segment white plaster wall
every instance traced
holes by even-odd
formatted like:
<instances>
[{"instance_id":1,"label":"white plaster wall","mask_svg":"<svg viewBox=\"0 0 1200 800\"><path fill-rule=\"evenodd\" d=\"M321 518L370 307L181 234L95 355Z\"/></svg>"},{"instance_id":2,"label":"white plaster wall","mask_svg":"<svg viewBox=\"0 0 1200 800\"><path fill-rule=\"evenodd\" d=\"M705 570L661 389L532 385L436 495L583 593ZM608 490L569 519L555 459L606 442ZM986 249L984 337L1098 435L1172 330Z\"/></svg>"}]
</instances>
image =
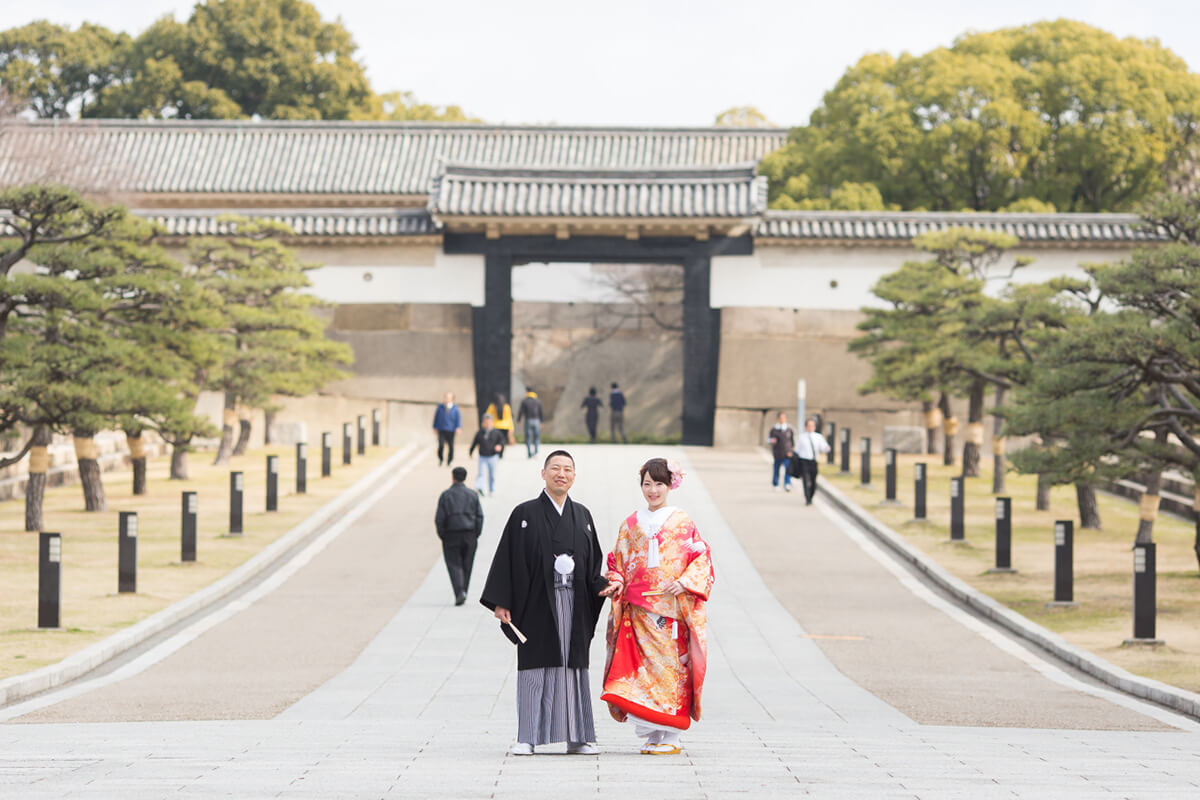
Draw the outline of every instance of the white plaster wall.
<instances>
[{"instance_id":1,"label":"white plaster wall","mask_svg":"<svg viewBox=\"0 0 1200 800\"><path fill-rule=\"evenodd\" d=\"M841 310L854 310L880 304L870 290L880 278L900 267L905 260L924 258L928 256L908 248L859 246L850 247L810 247L762 246L751 256L715 256L712 261L710 302L713 307L742 307ZM1034 257L1034 263L1015 272L1013 280L1019 282L1038 282L1065 275L1083 276L1080 264L1120 260L1128 254L1128 250L1106 249L1027 248L1013 252L1007 263L998 266L997 271L1007 273L1015 256ZM997 280L989 285L989 292L1000 292L1009 281Z\"/></svg>"},{"instance_id":2,"label":"white plaster wall","mask_svg":"<svg viewBox=\"0 0 1200 800\"><path fill-rule=\"evenodd\" d=\"M426 264L407 264L385 263L363 265L343 264L323 266L308 272L312 285L309 291L326 301L338 304L371 303L436 303L445 304L468 303L473 306L482 306L484 302L484 259L482 255L448 255L435 251Z\"/></svg>"}]
</instances>

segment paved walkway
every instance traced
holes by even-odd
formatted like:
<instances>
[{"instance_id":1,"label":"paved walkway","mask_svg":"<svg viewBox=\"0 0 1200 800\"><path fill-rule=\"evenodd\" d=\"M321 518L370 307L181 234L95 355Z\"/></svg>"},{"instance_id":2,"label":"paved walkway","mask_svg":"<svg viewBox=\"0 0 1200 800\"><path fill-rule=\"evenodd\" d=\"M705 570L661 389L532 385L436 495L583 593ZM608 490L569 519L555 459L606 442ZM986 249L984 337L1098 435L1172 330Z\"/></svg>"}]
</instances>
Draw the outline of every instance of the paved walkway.
<instances>
[{"instance_id":1,"label":"paved walkway","mask_svg":"<svg viewBox=\"0 0 1200 800\"><path fill-rule=\"evenodd\" d=\"M672 501L688 509L712 545L718 577L710 609L710 667L704 720L683 736L687 751L677 759L639 756L633 732L596 708L601 756L506 757L515 729L515 658L490 616L474 602L500 529L512 505L538 491L537 467L515 450L502 464L500 493L484 501L488 516L470 602L454 608L444 567L430 549L433 496L445 481L429 458L362 520L274 591L135 676L61 703L52 695L0 713L13 724L0 725L0 797L551 797L562 795L712 797L736 795L850 797L1200 797L1200 726L1160 710L1081 683L944 604L821 503L806 509L798 495L772 494L762 486L768 469L757 452L678 450L690 475ZM619 519L638 505L636 466L659 449L576 447L579 475L575 496L593 510L605 546L611 545ZM593 686L598 687L603 637L593 648Z\"/></svg>"}]
</instances>

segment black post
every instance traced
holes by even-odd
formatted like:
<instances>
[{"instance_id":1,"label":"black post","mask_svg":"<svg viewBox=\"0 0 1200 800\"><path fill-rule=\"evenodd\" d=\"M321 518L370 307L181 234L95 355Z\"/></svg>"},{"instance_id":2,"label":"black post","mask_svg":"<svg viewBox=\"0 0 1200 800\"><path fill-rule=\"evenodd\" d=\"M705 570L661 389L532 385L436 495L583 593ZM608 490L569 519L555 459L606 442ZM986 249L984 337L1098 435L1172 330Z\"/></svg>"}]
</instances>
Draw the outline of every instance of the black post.
<instances>
[{"instance_id":1,"label":"black post","mask_svg":"<svg viewBox=\"0 0 1200 800\"><path fill-rule=\"evenodd\" d=\"M243 473L239 471L230 471L230 501L229 524L229 535L239 535L243 533L243 505L244 483Z\"/></svg>"},{"instance_id":2,"label":"black post","mask_svg":"<svg viewBox=\"0 0 1200 800\"><path fill-rule=\"evenodd\" d=\"M851 457L850 450L851 428L841 428L841 467L840 472L848 475L851 471Z\"/></svg>"},{"instance_id":3,"label":"black post","mask_svg":"<svg viewBox=\"0 0 1200 800\"><path fill-rule=\"evenodd\" d=\"M964 479L960 477L952 477L950 483L951 516L950 523L950 540L955 541L964 540Z\"/></svg>"},{"instance_id":4,"label":"black post","mask_svg":"<svg viewBox=\"0 0 1200 800\"><path fill-rule=\"evenodd\" d=\"M1055 545L1055 574L1054 603L1073 603L1073 520L1057 520L1054 527Z\"/></svg>"},{"instance_id":5,"label":"black post","mask_svg":"<svg viewBox=\"0 0 1200 800\"><path fill-rule=\"evenodd\" d=\"M1135 639L1152 640L1156 638L1156 546L1154 542L1138 543L1134 546L1133 635Z\"/></svg>"},{"instance_id":6,"label":"black post","mask_svg":"<svg viewBox=\"0 0 1200 800\"><path fill-rule=\"evenodd\" d=\"M357 415L357 454L361 456L366 454L366 440L367 434L366 419L365 415Z\"/></svg>"},{"instance_id":7,"label":"black post","mask_svg":"<svg viewBox=\"0 0 1200 800\"><path fill-rule=\"evenodd\" d=\"M828 465L834 465L836 462L837 441L836 436L837 427L836 423L831 421L828 425L826 440L830 446L826 454L827 462Z\"/></svg>"},{"instance_id":8,"label":"black post","mask_svg":"<svg viewBox=\"0 0 1200 800\"><path fill-rule=\"evenodd\" d=\"M997 497L995 508L995 565L991 572L1013 572L1011 561L1011 514L1012 502L1011 497Z\"/></svg>"},{"instance_id":9,"label":"black post","mask_svg":"<svg viewBox=\"0 0 1200 800\"><path fill-rule=\"evenodd\" d=\"M39 579L38 602L38 628L60 628L61 587L61 535L57 533L41 532L39 536Z\"/></svg>"},{"instance_id":10,"label":"black post","mask_svg":"<svg viewBox=\"0 0 1200 800\"><path fill-rule=\"evenodd\" d=\"M322 435L322 447L321 476L322 478L331 476L332 450L332 432L324 432Z\"/></svg>"},{"instance_id":11,"label":"black post","mask_svg":"<svg viewBox=\"0 0 1200 800\"><path fill-rule=\"evenodd\" d=\"M181 493L181 562L196 562L198 503L198 496L196 491L186 491Z\"/></svg>"},{"instance_id":12,"label":"black post","mask_svg":"<svg viewBox=\"0 0 1200 800\"><path fill-rule=\"evenodd\" d=\"M307 444L302 442L296 444L296 494L306 494L306 475L307 453Z\"/></svg>"},{"instance_id":13,"label":"black post","mask_svg":"<svg viewBox=\"0 0 1200 800\"><path fill-rule=\"evenodd\" d=\"M270 512L278 510L278 493L279 459L278 455L268 455L266 462L266 511Z\"/></svg>"},{"instance_id":14,"label":"black post","mask_svg":"<svg viewBox=\"0 0 1200 800\"><path fill-rule=\"evenodd\" d=\"M863 487L869 487L871 480L870 458L871 456L871 439L868 437L861 437L861 449L860 482Z\"/></svg>"},{"instance_id":15,"label":"black post","mask_svg":"<svg viewBox=\"0 0 1200 800\"><path fill-rule=\"evenodd\" d=\"M381 442L381 413L379 409L372 409L372 433L371 442L372 446L379 446Z\"/></svg>"},{"instance_id":16,"label":"black post","mask_svg":"<svg viewBox=\"0 0 1200 800\"><path fill-rule=\"evenodd\" d=\"M897 489L897 472L896 467L897 451L894 447L885 449L885 502L890 503L896 503L897 499L896 495Z\"/></svg>"},{"instance_id":17,"label":"black post","mask_svg":"<svg viewBox=\"0 0 1200 800\"><path fill-rule=\"evenodd\" d=\"M137 593L137 547L138 517L136 512L122 511L119 515L118 566L118 593Z\"/></svg>"},{"instance_id":18,"label":"black post","mask_svg":"<svg viewBox=\"0 0 1200 800\"><path fill-rule=\"evenodd\" d=\"M914 519L922 521L926 519L926 463L919 462L914 465Z\"/></svg>"},{"instance_id":19,"label":"black post","mask_svg":"<svg viewBox=\"0 0 1200 800\"><path fill-rule=\"evenodd\" d=\"M352 462L353 436L352 431L352 423L347 422L343 424L343 437L342 460L343 465L350 465Z\"/></svg>"}]
</instances>

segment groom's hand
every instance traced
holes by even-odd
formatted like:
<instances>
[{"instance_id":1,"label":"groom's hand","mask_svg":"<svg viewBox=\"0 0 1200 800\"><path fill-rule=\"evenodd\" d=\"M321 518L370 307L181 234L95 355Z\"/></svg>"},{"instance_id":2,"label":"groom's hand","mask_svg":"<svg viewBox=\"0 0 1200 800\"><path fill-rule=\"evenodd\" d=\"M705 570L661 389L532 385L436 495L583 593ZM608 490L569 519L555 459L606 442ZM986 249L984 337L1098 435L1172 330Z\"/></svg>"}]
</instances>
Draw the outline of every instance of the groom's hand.
<instances>
[{"instance_id":1,"label":"groom's hand","mask_svg":"<svg viewBox=\"0 0 1200 800\"><path fill-rule=\"evenodd\" d=\"M494 611L494 616L502 622L511 624L511 614L510 610L503 607L497 606Z\"/></svg>"}]
</instances>

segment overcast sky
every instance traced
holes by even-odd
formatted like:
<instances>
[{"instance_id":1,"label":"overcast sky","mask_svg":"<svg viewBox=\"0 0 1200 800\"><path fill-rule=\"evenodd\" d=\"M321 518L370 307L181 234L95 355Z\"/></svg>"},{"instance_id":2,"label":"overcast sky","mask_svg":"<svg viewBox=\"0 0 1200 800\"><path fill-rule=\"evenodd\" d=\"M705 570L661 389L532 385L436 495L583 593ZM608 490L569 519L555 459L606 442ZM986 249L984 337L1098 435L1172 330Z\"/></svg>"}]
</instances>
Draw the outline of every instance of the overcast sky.
<instances>
[{"instance_id":1,"label":"overcast sky","mask_svg":"<svg viewBox=\"0 0 1200 800\"><path fill-rule=\"evenodd\" d=\"M1155 37L1200 71L1200 1L1191 0L1011 0L1001 3L954 0L612 0L586 3L557 0L315 0L325 19L340 17L359 45L359 54L376 91L411 90L424 102L458 105L489 122L580 124L707 125L725 108L753 104L779 125L802 124L840 75L864 53L874 51L921 53L950 43L958 34L1063 17L1081 20L1122 36ZM134 34L167 13L186 20L194 3L177 0L44 0L22 3L0 0L4 28L43 18L72 26L88 20Z\"/></svg>"}]
</instances>

